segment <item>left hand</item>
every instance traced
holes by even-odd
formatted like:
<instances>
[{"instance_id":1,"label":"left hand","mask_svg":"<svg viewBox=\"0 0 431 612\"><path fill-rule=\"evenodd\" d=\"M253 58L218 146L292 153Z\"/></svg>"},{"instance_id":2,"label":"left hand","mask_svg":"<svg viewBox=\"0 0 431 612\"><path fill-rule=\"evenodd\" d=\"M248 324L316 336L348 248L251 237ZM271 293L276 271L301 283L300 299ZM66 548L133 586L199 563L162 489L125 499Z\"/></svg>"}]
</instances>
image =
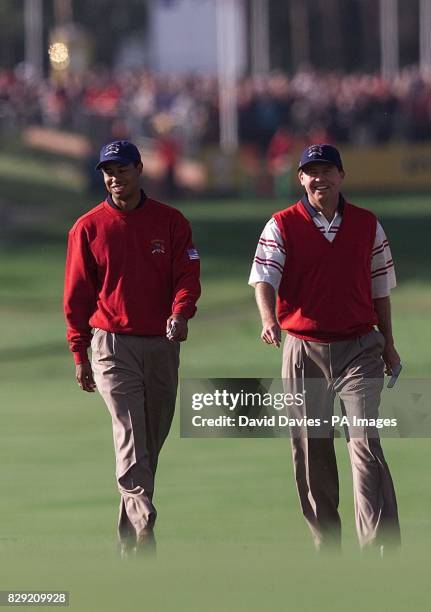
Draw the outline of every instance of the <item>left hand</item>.
<instances>
[{"instance_id":1,"label":"left hand","mask_svg":"<svg viewBox=\"0 0 431 612\"><path fill-rule=\"evenodd\" d=\"M89 361L87 361L76 365L76 379L79 385L83 391L90 392L94 392L96 387L93 374L91 365Z\"/></svg>"},{"instance_id":2,"label":"left hand","mask_svg":"<svg viewBox=\"0 0 431 612\"><path fill-rule=\"evenodd\" d=\"M268 344L273 344L277 348L279 348L281 343L281 330L279 325L277 321L274 321L270 323L263 323L263 329L262 327L261 337L262 341Z\"/></svg>"},{"instance_id":3,"label":"left hand","mask_svg":"<svg viewBox=\"0 0 431 612\"><path fill-rule=\"evenodd\" d=\"M384 351L383 349L382 357L386 365L385 372L388 376L392 376L392 368L397 365L401 364L401 360L399 355L393 344L385 345Z\"/></svg>"},{"instance_id":4,"label":"left hand","mask_svg":"<svg viewBox=\"0 0 431 612\"><path fill-rule=\"evenodd\" d=\"M177 314L173 314L168 318L166 328L166 333L167 335L172 322L175 322L176 326L174 331L171 336L167 336L170 341L176 341L181 342L187 340L188 331L187 320L181 315Z\"/></svg>"}]
</instances>

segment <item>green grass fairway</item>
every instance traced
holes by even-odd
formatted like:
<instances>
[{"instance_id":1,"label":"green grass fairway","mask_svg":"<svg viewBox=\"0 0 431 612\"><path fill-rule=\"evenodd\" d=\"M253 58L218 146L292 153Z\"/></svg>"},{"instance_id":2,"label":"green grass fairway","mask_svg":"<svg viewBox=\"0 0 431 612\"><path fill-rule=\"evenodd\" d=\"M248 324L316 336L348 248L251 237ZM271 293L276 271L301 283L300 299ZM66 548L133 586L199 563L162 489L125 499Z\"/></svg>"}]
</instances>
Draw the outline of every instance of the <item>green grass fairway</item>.
<instances>
[{"instance_id":1,"label":"green grass fairway","mask_svg":"<svg viewBox=\"0 0 431 612\"><path fill-rule=\"evenodd\" d=\"M285 439L179 439L178 415L160 460L156 501L159 513L157 559L125 563L116 559L115 530L118 498L115 486L112 435L107 411L98 394L86 395L75 384L73 363L65 345L61 301L66 229L91 203L79 193L82 177L72 169L28 158L30 174L0 154L3 210L0 222L1 409L0 480L0 590L70 590L72 611L218 612L292 611L422 611L428 609L429 561L431 534L430 440L426 439L385 439L384 447L397 489L404 544L399 556L382 559L359 554L354 528L350 470L344 440L337 441L341 486L341 511L344 529L344 551L340 557L316 557L300 511L292 476L289 442ZM271 212L286 205L280 201L249 202L229 200L177 203L193 223L196 243L202 255L203 293L197 318L191 323L189 340L182 350L181 377L278 377L281 353L260 343L257 313L247 279L258 235ZM429 240L431 233L431 208L427 195L351 199L377 212L389 236L398 273L399 286L393 294L394 326L406 378L429 378L431 336L429 318L431 303Z\"/></svg>"}]
</instances>

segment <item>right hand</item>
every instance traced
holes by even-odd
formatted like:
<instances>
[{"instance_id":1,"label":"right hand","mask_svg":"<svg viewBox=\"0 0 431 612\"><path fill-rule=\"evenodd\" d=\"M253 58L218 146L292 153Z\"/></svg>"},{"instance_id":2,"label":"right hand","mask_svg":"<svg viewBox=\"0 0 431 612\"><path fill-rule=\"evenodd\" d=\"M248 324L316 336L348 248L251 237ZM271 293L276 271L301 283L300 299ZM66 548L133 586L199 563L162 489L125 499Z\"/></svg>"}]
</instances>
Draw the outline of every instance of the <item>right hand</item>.
<instances>
[{"instance_id":1,"label":"right hand","mask_svg":"<svg viewBox=\"0 0 431 612\"><path fill-rule=\"evenodd\" d=\"M83 391L90 392L94 392L96 387L90 362L88 361L83 363L76 365L76 378L79 385Z\"/></svg>"},{"instance_id":2,"label":"right hand","mask_svg":"<svg viewBox=\"0 0 431 612\"><path fill-rule=\"evenodd\" d=\"M174 314L169 317L166 324L166 335L169 341L173 341L184 342L187 338L188 332L188 328L187 321L182 315L178 314ZM174 322L175 325L172 331L171 326Z\"/></svg>"},{"instance_id":3,"label":"right hand","mask_svg":"<svg viewBox=\"0 0 431 612\"><path fill-rule=\"evenodd\" d=\"M281 342L281 329L277 322L272 322L270 323L264 323L263 326L261 336L262 341L268 344L272 344L279 349Z\"/></svg>"},{"instance_id":4,"label":"right hand","mask_svg":"<svg viewBox=\"0 0 431 612\"><path fill-rule=\"evenodd\" d=\"M389 344L386 344L382 354L382 357L385 363L386 368L385 369L385 373L389 376L393 376L393 367L400 365L401 361L400 357L393 343Z\"/></svg>"}]
</instances>

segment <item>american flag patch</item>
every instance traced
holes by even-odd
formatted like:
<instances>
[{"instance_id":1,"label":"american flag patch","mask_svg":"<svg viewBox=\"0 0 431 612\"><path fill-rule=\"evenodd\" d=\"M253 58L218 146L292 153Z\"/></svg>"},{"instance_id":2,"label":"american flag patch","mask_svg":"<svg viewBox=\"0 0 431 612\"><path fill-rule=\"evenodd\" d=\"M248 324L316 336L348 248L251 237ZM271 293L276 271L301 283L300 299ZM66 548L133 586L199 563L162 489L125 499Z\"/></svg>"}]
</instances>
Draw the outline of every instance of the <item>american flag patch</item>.
<instances>
[{"instance_id":1,"label":"american flag patch","mask_svg":"<svg viewBox=\"0 0 431 612\"><path fill-rule=\"evenodd\" d=\"M200 259L199 255L196 249L188 249L187 252L188 255L190 260L196 260Z\"/></svg>"}]
</instances>

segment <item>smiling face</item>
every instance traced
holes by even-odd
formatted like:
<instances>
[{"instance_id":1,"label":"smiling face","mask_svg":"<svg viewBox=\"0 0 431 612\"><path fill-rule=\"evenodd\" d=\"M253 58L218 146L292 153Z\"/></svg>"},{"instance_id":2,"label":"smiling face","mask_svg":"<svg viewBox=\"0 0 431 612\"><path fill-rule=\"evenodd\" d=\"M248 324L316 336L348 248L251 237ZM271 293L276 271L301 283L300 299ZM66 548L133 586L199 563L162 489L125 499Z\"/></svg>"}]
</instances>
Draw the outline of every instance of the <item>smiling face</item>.
<instances>
[{"instance_id":1,"label":"smiling face","mask_svg":"<svg viewBox=\"0 0 431 612\"><path fill-rule=\"evenodd\" d=\"M140 161L136 166L133 162L127 165L120 164L119 162L110 161L102 165L102 171L105 185L107 190L111 195L115 203L122 202L130 203L136 201L136 205L140 198L140 181L142 170L142 164Z\"/></svg>"},{"instance_id":2,"label":"smiling face","mask_svg":"<svg viewBox=\"0 0 431 612\"><path fill-rule=\"evenodd\" d=\"M309 163L301 169L298 174L300 182L307 194L310 203L318 208L323 208L328 205L337 205L341 184L344 178L344 172L339 170L337 166L325 162Z\"/></svg>"}]
</instances>

